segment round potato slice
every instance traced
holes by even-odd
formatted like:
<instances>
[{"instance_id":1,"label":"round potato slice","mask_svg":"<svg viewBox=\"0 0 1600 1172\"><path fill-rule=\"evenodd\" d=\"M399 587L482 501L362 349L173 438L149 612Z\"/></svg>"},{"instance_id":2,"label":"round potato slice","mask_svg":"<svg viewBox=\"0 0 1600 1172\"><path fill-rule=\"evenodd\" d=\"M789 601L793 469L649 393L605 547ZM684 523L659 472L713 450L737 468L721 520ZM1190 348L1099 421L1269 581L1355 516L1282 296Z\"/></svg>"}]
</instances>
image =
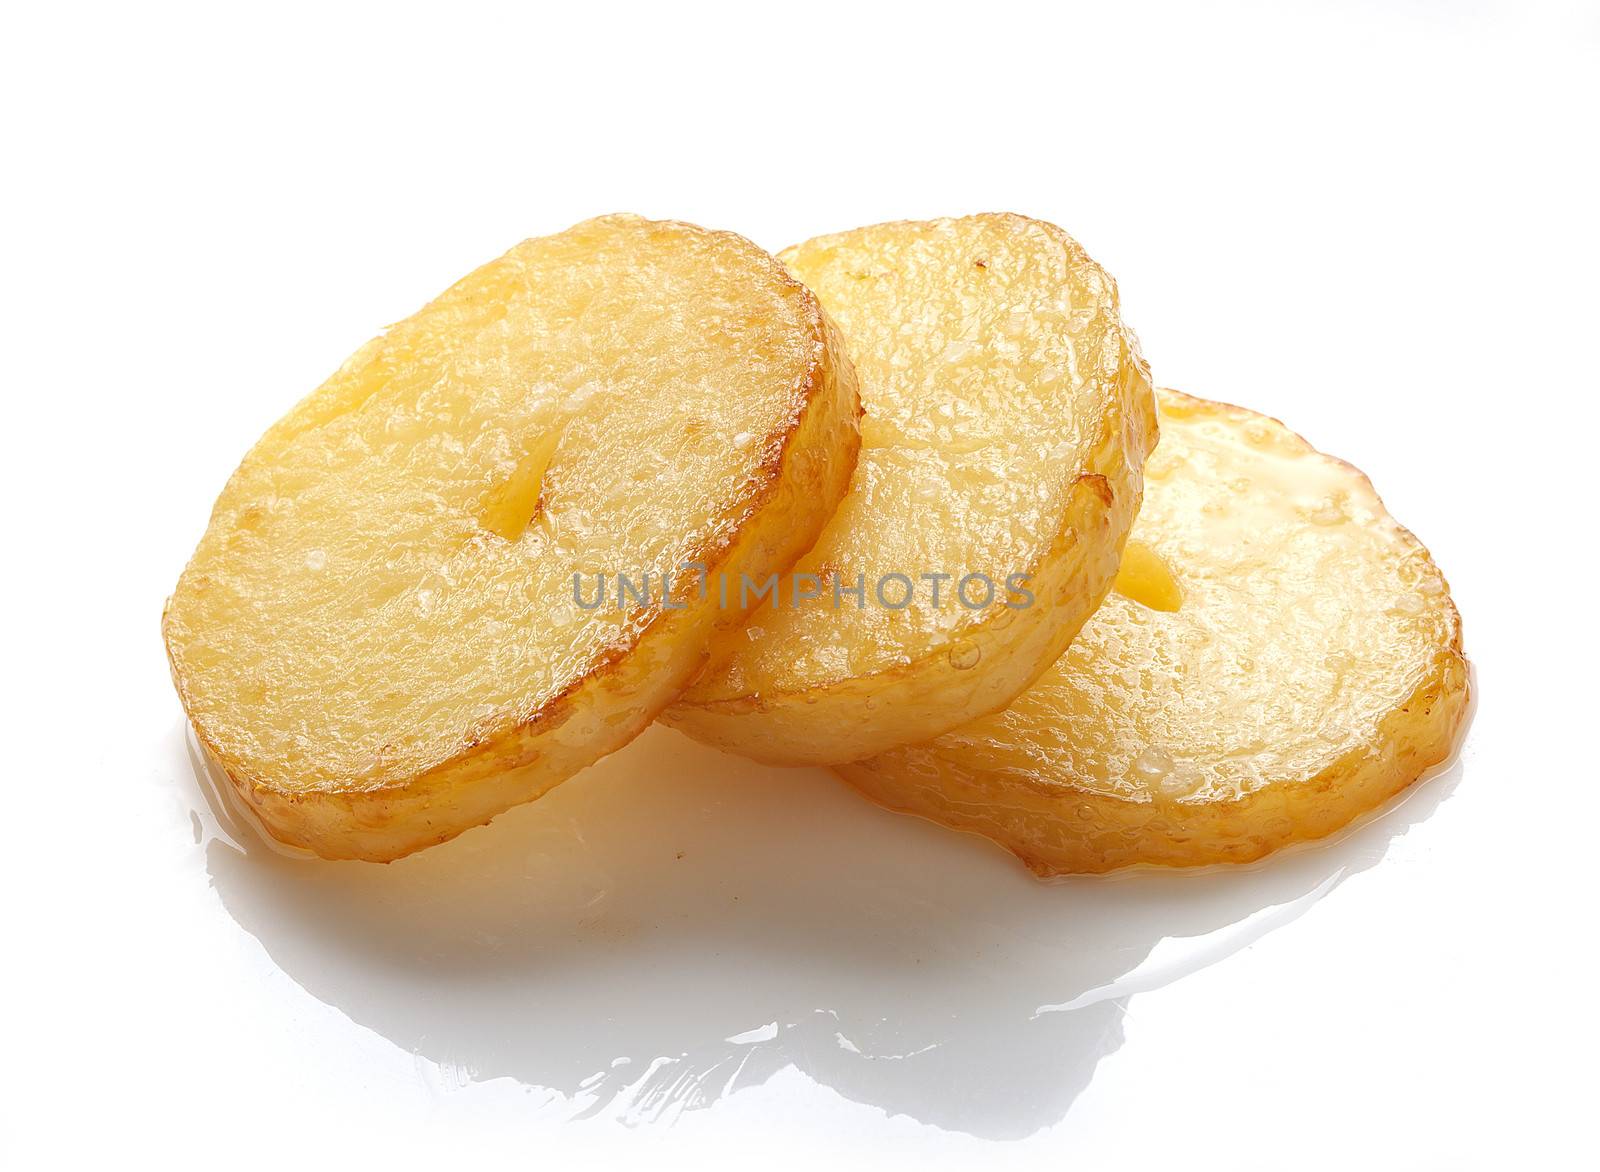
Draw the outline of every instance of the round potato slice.
<instances>
[{"instance_id":1,"label":"round potato slice","mask_svg":"<svg viewBox=\"0 0 1600 1172\"><path fill-rule=\"evenodd\" d=\"M1142 465L1156 432L1148 369L1119 317L1116 284L1059 227L1014 215L887 224L814 239L780 255L840 324L862 385L862 452L848 495L818 541L743 630L720 638L706 673L667 711L666 722L710 744L774 764L836 763L927 739L1007 703L1056 658L1105 595L1140 497Z\"/></svg>"},{"instance_id":2,"label":"round potato slice","mask_svg":"<svg viewBox=\"0 0 1600 1172\"><path fill-rule=\"evenodd\" d=\"M1134 864L1185 866L1254 860L1288 843L1325 836L1399 792L1452 752L1467 711L1469 681L1458 616L1443 577L1421 544L1389 516L1367 478L1264 415L1163 390L1160 394L1162 440L1146 467L1146 495L1112 594L1061 659L1009 708L934 740L839 769L841 776L884 805L995 839L1041 875L1105 871Z\"/></svg>"},{"instance_id":3,"label":"round potato slice","mask_svg":"<svg viewBox=\"0 0 1600 1172\"><path fill-rule=\"evenodd\" d=\"M783 570L811 543L843 494L857 453L859 409L853 373L818 302L771 257L737 235L616 215L518 245L367 345L260 440L229 481L163 618L174 681L199 737L273 836L330 858L391 859L444 840L542 792L640 732L701 666L716 625L743 617L692 586L703 575ZM627 576L632 594L596 584Z\"/></svg>"}]
</instances>

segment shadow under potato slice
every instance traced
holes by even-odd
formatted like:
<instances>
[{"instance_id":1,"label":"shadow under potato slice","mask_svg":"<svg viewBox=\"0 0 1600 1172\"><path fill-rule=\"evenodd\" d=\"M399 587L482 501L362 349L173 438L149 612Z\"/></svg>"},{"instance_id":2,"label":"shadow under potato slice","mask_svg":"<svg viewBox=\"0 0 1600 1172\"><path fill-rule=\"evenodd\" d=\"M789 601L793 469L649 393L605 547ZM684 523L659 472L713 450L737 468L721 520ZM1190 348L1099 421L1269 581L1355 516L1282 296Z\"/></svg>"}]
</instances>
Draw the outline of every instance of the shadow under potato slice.
<instances>
[{"instance_id":1,"label":"shadow under potato slice","mask_svg":"<svg viewBox=\"0 0 1600 1172\"><path fill-rule=\"evenodd\" d=\"M666 1120L792 1068L849 1099L942 1128L994 1139L1022 1137L1059 1121L1121 1039L1126 999L1215 962L1297 916L1344 878L1382 859L1389 842L1449 795L1460 766L1415 789L1413 799L1328 844L1290 852L1252 868L1040 883L991 843L871 808L822 771L756 767L657 728L545 799L440 848L384 866L289 858L273 851L213 800L204 762L190 742L206 868L225 909L305 991L403 1048L479 1081L506 1077L565 1096L569 1113Z\"/></svg>"}]
</instances>

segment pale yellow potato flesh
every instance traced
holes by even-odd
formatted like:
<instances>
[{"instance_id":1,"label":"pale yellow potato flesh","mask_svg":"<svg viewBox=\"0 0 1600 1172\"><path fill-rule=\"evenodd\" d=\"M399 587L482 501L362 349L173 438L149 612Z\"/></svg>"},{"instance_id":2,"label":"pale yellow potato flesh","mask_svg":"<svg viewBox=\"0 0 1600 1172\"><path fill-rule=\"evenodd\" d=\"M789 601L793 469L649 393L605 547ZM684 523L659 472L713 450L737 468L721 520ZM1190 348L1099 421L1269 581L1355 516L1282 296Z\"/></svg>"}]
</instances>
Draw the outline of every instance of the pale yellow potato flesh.
<instances>
[{"instance_id":1,"label":"pale yellow potato flesh","mask_svg":"<svg viewBox=\"0 0 1600 1172\"><path fill-rule=\"evenodd\" d=\"M811 764L847 761L931 737L1008 703L1058 656L1107 591L1140 498L1142 465L1156 433L1148 370L1120 317L1115 283L1068 235L1053 225L1011 214L887 224L814 239L780 255L840 324L861 383L863 448L848 495L796 572L821 582L822 597L795 607L792 592L756 611L746 628L720 638L706 673L666 712L666 722L712 745L770 763ZM983 579L972 578L965 606L957 593L968 575L980 575L998 588L989 601ZM1004 588L1012 575L1025 575L1027 596ZM916 592L912 606L896 609L907 590L901 574ZM844 592L864 587L866 604Z\"/></svg>"},{"instance_id":2,"label":"pale yellow potato flesh","mask_svg":"<svg viewBox=\"0 0 1600 1172\"><path fill-rule=\"evenodd\" d=\"M1469 676L1458 615L1444 578L1424 547L1389 516L1367 478L1263 415L1162 390L1160 445L1145 466L1145 498L1116 587L1064 656L1011 706L934 740L840 768L840 775L883 805L991 837L1041 875L1105 871L1136 864L1183 866L1251 861L1289 843L1325 836L1393 796L1452 753L1468 708Z\"/></svg>"},{"instance_id":3,"label":"pale yellow potato flesh","mask_svg":"<svg viewBox=\"0 0 1600 1172\"><path fill-rule=\"evenodd\" d=\"M364 347L261 439L231 478L163 616L174 682L199 737L273 836L326 857L386 860L447 839L548 788L640 732L702 666L715 628L743 617L691 589L696 561L716 575L781 571L812 543L846 488L859 443L855 377L817 300L770 256L738 235L615 215L515 247ZM624 574L648 573L656 583L646 605L577 606L573 580ZM673 608L662 604L661 574L671 576Z\"/></svg>"}]
</instances>

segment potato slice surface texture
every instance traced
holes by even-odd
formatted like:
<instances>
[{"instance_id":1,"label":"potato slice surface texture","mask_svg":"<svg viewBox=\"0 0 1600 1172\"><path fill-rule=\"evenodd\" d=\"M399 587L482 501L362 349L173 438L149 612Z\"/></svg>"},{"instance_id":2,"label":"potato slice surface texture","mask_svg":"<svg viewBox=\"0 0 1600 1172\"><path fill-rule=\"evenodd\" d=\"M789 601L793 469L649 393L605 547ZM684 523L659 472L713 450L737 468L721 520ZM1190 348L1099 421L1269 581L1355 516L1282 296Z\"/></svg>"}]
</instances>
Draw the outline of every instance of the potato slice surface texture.
<instances>
[{"instance_id":1,"label":"potato slice surface texture","mask_svg":"<svg viewBox=\"0 0 1600 1172\"><path fill-rule=\"evenodd\" d=\"M847 486L859 438L854 376L817 301L770 256L735 234L614 215L516 246L359 350L339 371L267 432L231 477L163 618L174 679L197 734L274 836L329 857L390 858L444 839L531 797L634 736L699 668L715 627L740 618L685 589L684 562L731 573L782 570L810 544ZM617 575L649 583L645 602L617 598ZM664 577L676 580L672 609L663 605Z\"/></svg>"},{"instance_id":2,"label":"potato slice surface texture","mask_svg":"<svg viewBox=\"0 0 1600 1172\"><path fill-rule=\"evenodd\" d=\"M1119 317L1116 285L1067 234L1052 225L1009 214L960 219L887 224L812 240L780 255L839 323L861 380L862 453L848 496L796 571L796 590L757 611L746 628L719 640L709 669L667 714L668 722L709 743L763 760L784 763L838 763L931 737L1005 704L1055 659L1106 593L1137 506L1143 461L1156 433L1147 368ZM822 597L793 602L813 587Z\"/></svg>"},{"instance_id":3,"label":"potato slice surface texture","mask_svg":"<svg viewBox=\"0 0 1600 1172\"><path fill-rule=\"evenodd\" d=\"M1146 496L1113 592L1060 661L1008 708L934 740L839 769L840 774L878 802L999 841L1040 874L1104 871L1135 864L1178 866L1250 861L1289 843L1324 836L1393 796L1451 754L1464 723L1470 686L1458 615L1444 578L1420 542L1391 518L1366 477L1263 415L1162 390L1160 444L1146 467Z\"/></svg>"}]
</instances>

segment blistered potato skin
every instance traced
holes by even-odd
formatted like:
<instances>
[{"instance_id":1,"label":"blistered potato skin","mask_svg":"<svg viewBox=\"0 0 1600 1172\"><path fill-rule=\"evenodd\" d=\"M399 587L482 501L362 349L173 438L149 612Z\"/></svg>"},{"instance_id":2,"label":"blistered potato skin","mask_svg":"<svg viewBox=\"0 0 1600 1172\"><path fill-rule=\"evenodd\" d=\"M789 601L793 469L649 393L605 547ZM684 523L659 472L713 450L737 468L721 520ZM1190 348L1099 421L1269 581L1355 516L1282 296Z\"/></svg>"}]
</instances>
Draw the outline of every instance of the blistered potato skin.
<instances>
[{"instance_id":1,"label":"blistered potato skin","mask_svg":"<svg viewBox=\"0 0 1600 1172\"><path fill-rule=\"evenodd\" d=\"M1114 592L1060 660L1009 708L929 742L837 768L842 777L883 805L987 836L1013 851L1039 876L1107 871L1138 864L1176 867L1249 862L1291 843L1324 837L1385 802L1453 753L1467 717L1470 685L1459 617L1444 578L1419 541L1389 516L1367 478L1263 415L1162 390L1162 442L1147 466L1145 504L1129 542L1153 551L1169 568L1182 600L1175 611L1157 610Z\"/></svg>"},{"instance_id":2,"label":"blistered potato skin","mask_svg":"<svg viewBox=\"0 0 1600 1172\"><path fill-rule=\"evenodd\" d=\"M366 346L262 438L224 488L202 541L164 612L163 631L175 684L199 739L273 837L325 857L385 861L448 839L543 791L636 735L703 665L711 635L743 617L693 590L697 562L713 574L781 572L811 543L845 491L860 442L855 379L836 332L815 299L772 258L741 237L682 224L611 215L517 246ZM587 610L573 605L572 575L648 570L672 573L674 605Z\"/></svg>"},{"instance_id":3,"label":"blistered potato skin","mask_svg":"<svg viewBox=\"0 0 1600 1172\"><path fill-rule=\"evenodd\" d=\"M934 609L820 604L794 609L761 607L744 630L719 638L706 673L668 711L664 721L709 744L763 761L784 764L836 764L929 738L1007 703L1054 661L1107 592L1140 497L1142 464L1155 439L1155 413L1147 366L1120 318L1115 283L1061 228L1017 215L982 215L957 219L887 224L815 239L779 255L839 322L859 376L864 410L862 451L848 496L795 573L870 586L884 574L983 573L999 584L1013 574L1027 575L1032 606Z\"/></svg>"}]
</instances>

